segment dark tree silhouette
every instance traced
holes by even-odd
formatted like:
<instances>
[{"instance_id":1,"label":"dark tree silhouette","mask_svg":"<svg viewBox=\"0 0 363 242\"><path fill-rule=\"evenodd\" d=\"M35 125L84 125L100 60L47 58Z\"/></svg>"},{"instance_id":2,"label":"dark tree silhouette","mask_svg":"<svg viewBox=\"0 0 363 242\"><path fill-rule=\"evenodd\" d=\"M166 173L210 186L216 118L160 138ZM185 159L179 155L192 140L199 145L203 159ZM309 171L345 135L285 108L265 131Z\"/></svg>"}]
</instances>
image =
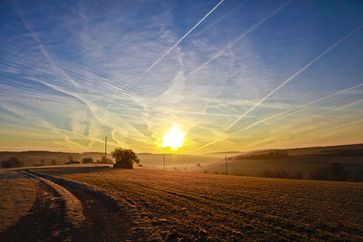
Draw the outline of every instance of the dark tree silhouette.
<instances>
[{"instance_id":1,"label":"dark tree silhouette","mask_svg":"<svg viewBox=\"0 0 363 242\"><path fill-rule=\"evenodd\" d=\"M23 162L22 162L15 157L11 157L7 160L2 162L1 166L4 168L18 167L22 167L23 166Z\"/></svg>"},{"instance_id":2,"label":"dark tree silhouette","mask_svg":"<svg viewBox=\"0 0 363 242\"><path fill-rule=\"evenodd\" d=\"M325 180L347 180L348 176L349 173L348 173L343 164L339 163L332 163L328 166L320 167L310 174L310 178L314 179Z\"/></svg>"},{"instance_id":3,"label":"dark tree silhouette","mask_svg":"<svg viewBox=\"0 0 363 242\"><path fill-rule=\"evenodd\" d=\"M102 156L100 163L104 163L111 164L113 163L112 159L108 159L106 156Z\"/></svg>"},{"instance_id":4,"label":"dark tree silhouette","mask_svg":"<svg viewBox=\"0 0 363 242\"><path fill-rule=\"evenodd\" d=\"M8 160L4 160L3 162L2 160L1 167L4 168L10 168L11 166L10 162Z\"/></svg>"},{"instance_id":5,"label":"dark tree silhouette","mask_svg":"<svg viewBox=\"0 0 363 242\"><path fill-rule=\"evenodd\" d=\"M85 164L93 163L94 162L93 158L90 157L86 158L86 157L82 159L82 163Z\"/></svg>"},{"instance_id":6,"label":"dark tree silhouette","mask_svg":"<svg viewBox=\"0 0 363 242\"><path fill-rule=\"evenodd\" d=\"M140 161L135 153L130 149L117 148L111 153L113 158L114 158L116 163L114 165L115 168L123 168L132 169L134 164L135 163L139 164Z\"/></svg>"},{"instance_id":7,"label":"dark tree silhouette","mask_svg":"<svg viewBox=\"0 0 363 242\"><path fill-rule=\"evenodd\" d=\"M75 160L74 161L71 155L69 155L69 161L65 163L66 165L75 164L80 164L80 162Z\"/></svg>"},{"instance_id":8,"label":"dark tree silhouette","mask_svg":"<svg viewBox=\"0 0 363 242\"><path fill-rule=\"evenodd\" d=\"M332 179L337 180L346 180L347 178L348 173L345 168L343 164L339 163L331 163L330 166L330 171Z\"/></svg>"},{"instance_id":9,"label":"dark tree silhouette","mask_svg":"<svg viewBox=\"0 0 363 242\"><path fill-rule=\"evenodd\" d=\"M313 179L322 180L326 180L330 179L330 173L328 168L326 167L320 167L318 168L314 171L310 173L310 178Z\"/></svg>"}]
</instances>

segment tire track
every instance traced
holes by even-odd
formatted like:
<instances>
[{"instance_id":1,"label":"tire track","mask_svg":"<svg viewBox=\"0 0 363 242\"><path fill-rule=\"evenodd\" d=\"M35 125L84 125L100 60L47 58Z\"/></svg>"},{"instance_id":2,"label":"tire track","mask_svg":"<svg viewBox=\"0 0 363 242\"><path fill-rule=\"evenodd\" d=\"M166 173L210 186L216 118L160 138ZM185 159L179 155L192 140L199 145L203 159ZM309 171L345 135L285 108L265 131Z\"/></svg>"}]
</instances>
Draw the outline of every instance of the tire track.
<instances>
[{"instance_id":1,"label":"tire track","mask_svg":"<svg viewBox=\"0 0 363 242\"><path fill-rule=\"evenodd\" d=\"M46 185L50 188L53 189L56 194L63 200L65 208L66 218L67 222L72 225L73 228L80 228L85 219L85 217L83 213L83 207L79 199L74 196L73 194L63 187L55 183L48 179L41 177L35 173L31 173L28 171L23 171L23 175L24 174L40 181Z\"/></svg>"},{"instance_id":2,"label":"tire track","mask_svg":"<svg viewBox=\"0 0 363 242\"><path fill-rule=\"evenodd\" d=\"M95 186L90 185L42 173L36 173L32 171L27 171L33 176L48 184L52 184L52 187L67 193L66 194L65 198L73 200L67 203L71 206L75 204L74 199L78 200L77 209L75 212L75 207L70 207L71 212L68 214L72 216L77 215L69 220L75 222L75 221L79 222L80 215L79 212L82 211L84 218L80 226L76 227L74 225L71 235L72 240L79 241L123 241L127 240L138 241L145 239L145 235L142 230L134 227L137 219L134 215L136 214L133 207L126 202L118 201L102 189Z\"/></svg>"},{"instance_id":3,"label":"tire track","mask_svg":"<svg viewBox=\"0 0 363 242\"><path fill-rule=\"evenodd\" d=\"M44 183L39 181L37 184L37 194L36 199L30 211L26 214L14 225L7 230L0 234L0 241L15 241L19 242L26 241L69 241L71 238L71 229L69 224L67 223L64 215L65 211L64 202L54 190ZM30 179L35 179L33 178L23 173L24 176Z\"/></svg>"}]
</instances>

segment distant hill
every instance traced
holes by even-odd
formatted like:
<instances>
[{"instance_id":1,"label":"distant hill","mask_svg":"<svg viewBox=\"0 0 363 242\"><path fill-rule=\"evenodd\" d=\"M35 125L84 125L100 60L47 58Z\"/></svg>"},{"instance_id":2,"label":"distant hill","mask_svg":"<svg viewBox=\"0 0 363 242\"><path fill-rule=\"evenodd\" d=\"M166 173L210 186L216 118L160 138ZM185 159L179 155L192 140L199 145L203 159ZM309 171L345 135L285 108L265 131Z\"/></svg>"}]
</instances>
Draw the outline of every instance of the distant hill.
<instances>
[{"instance_id":1,"label":"distant hill","mask_svg":"<svg viewBox=\"0 0 363 242\"><path fill-rule=\"evenodd\" d=\"M79 153L63 152L41 151L28 151L14 152L2 151L0 154L0 162L7 159L11 157L15 157L24 163L24 166L36 166L41 164L44 165L53 165L51 164L63 165L70 160L70 156L74 161L80 161L84 158L92 157L95 161L100 160L104 153L94 152Z\"/></svg>"},{"instance_id":2,"label":"distant hill","mask_svg":"<svg viewBox=\"0 0 363 242\"><path fill-rule=\"evenodd\" d=\"M342 164L345 170L349 173L348 178L355 179L363 178L363 144L355 144L351 145L345 145L322 147L292 148L294 149L271 149L248 152L228 158L228 170L229 174L254 176L272 176L281 177L285 176L294 178L310 178L313 173L317 171L326 171L332 163L337 163ZM206 166L198 170L210 173L225 173L225 160L220 161Z\"/></svg>"},{"instance_id":3,"label":"distant hill","mask_svg":"<svg viewBox=\"0 0 363 242\"><path fill-rule=\"evenodd\" d=\"M232 154L239 153L237 154L243 153L245 152L237 151L223 151L221 152L213 152L205 154L207 155L213 155L217 154L215 155L226 154Z\"/></svg>"},{"instance_id":4,"label":"distant hill","mask_svg":"<svg viewBox=\"0 0 363 242\"><path fill-rule=\"evenodd\" d=\"M301 148L297 148L285 149L288 153L290 155L301 155L318 154L322 154L337 151L348 151L353 152L359 150L363 150L363 144L351 144L347 145L343 145L329 146L311 147Z\"/></svg>"},{"instance_id":5,"label":"distant hill","mask_svg":"<svg viewBox=\"0 0 363 242\"><path fill-rule=\"evenodd\" d=\"M334 152L343 152L347 151L351 152L363 150L363 144L351 144L347 145L343 145L327 146L307 147L299 148L277 149L273 149L255 150L247 152L239 152L242 154L265 154L276 151L285 151L290 155L309 155L313 154L315 155L320 154L324 154Z\"/></svg>"},{"instance_id":6,"label":"distant hill","mask_svg":"<svg viewBox=\"0 0 363 242\"><path fill-rule=\"evenodd\" d=\"M165 154L165 167L169 169L189 170L190 169L201 166L201 165L215 163L219 161L220 157L197 156L193 155L177 154ZM148 154L141 153L137 154L140 159L143 166L158 168L162 168L163 158L164 154Z\"/></svg>"},{"instance_id":7,"label":"distant hill","mask_svg":"<svg viewBox=\"0 0 363 242\"><path fill-rule=\"evenodd\" d=\"M74 161L80 161L84 158L92 157L94 161L100 160L104 153L98 152L73 153L67 152L36 151L10 152L4 151L0 153L0 162L14 156L24 163L24 166L29 166L50 165L54 164L54 160L57 165L63 165L70 160L70 156ZM196 167L198 165L217 162L221 159L219 158L203 156L198 156L178 154L165 154L165 167L169 169L175 169L188 170L192 167ZM141 153L137 154L141 162L141 164L146 167L157 168L161 168L163 160L163 154ZM111 158L111 154L108 154L108 158Z\"/></svg>"},{"instance_id":8,"label":"distant hill","mask_svg":"<svg viewBox=\"0 0 363 242\"><path fill-rule=\"evenodd\" d=\"M342 164L349 174L349 178L363 179L363 144L354 144L352 145L345 145L322 147L292 148L290 149L273 149L259 150L242 153L238 151L228 151L228 172L235 175L281 177L309 178L312 173L319 171L320 173L329 168L329 164L336 163ZM165 154L165 165L166 169L198 172L215 173L225 173L225 162L224 158L225 152L216 152L212 154L203 155ZM98 152L75 153L63 152L39 151L26 151L22 152L0 152L0 162L14 156L24 163L25 166L54 165L52 164L63 165L69 161L70 155L74 161L80 161L84 158L91 157L96 161L101 159L104 153ZM142 166L146 167L159 169L163 167L163 154L142 153L138 153ZM111 158L110 153L107 158Z\"/></svg>"}]
</instances>

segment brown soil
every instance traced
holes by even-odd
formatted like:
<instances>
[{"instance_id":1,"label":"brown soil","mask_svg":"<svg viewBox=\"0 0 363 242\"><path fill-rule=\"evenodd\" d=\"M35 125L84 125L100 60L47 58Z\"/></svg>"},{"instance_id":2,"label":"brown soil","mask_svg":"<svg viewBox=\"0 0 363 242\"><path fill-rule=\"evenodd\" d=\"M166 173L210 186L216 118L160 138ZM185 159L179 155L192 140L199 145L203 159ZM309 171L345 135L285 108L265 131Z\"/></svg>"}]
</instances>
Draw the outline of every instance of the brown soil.
<instances>
[{"instance_id":1,"label":"brown soil","mask_svg":"<svg viewBox=\"0 0 363 242\"><path fill-rule=\"evenodd\" d=\"M23 217L13 226L6 231L0 234L0 241L62 241L70 239L70 228L65 222L64 215L64 204L55 193L43 184L38 184L39 187L36 200L32 208L27 215Z\"/></svg>"},{"instance_id":2,"label":"brown soil","mask_svg":"<svg viewBox=\"0 0 363 242\"><path fill-rule=\"evenodd\" d=\"M37 198L32 208L27 215L23 217L13 226L6 231L0 234L0 241L125 241L130 237L127 224L131 222L126 220L121 210L108 202L92 193L73 186L69 184L58 184L64 187L77 197L81 201L86 219L81 228L76 229L66 222L64 201L49 187L39 182Z\"/></svg>"}]
</instances>

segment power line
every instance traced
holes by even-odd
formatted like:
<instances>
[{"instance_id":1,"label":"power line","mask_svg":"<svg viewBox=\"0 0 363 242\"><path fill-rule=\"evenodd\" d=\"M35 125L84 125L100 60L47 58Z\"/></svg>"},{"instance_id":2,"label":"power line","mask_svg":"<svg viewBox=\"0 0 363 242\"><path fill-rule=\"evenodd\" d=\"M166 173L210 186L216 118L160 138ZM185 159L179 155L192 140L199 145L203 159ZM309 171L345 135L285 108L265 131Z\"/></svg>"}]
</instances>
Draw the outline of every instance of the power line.
<instances>
[{"instance_id":1,"label":"power line","mask_svg":"<svg viewBox=\"0 0 363 242\"><path fill-rule=\"evenodd\" d=\"M107 159L107 136L105 136L105 148L104 155L106 161Z\"/></svg>"},{"instance_id":2,"label":"power line","mask_svg":"<svg viewBox=\"0 0 363 242\"><path fill-rule=\"evenodd\" d=\"M225 155L225 172L227 176L228 174L228 164L227 159L228 161L227 155Z\"/></svg>"}]
</instances>

